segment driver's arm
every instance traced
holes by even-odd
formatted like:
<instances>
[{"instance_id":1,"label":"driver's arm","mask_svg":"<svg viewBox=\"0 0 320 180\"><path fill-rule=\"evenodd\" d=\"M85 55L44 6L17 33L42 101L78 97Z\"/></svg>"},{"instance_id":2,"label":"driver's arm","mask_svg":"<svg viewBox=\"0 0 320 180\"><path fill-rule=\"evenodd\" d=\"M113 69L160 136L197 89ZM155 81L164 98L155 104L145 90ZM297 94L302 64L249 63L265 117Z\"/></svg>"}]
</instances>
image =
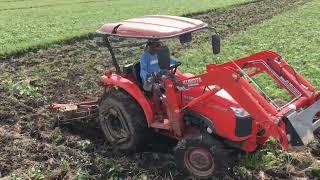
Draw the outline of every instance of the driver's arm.
<instances>
[{"instance_id":1,"label":"driver's arm","mask_svg":"<svg viewBox=\"0 0 320 180\"><path fill-rule=\"evenodd\" d=\"M140 59L140 76L142 80L142 82L145 82L147 78L148 70L148 60L146 55L144 54L143 54Z\"/></svg>"}]
</instances>

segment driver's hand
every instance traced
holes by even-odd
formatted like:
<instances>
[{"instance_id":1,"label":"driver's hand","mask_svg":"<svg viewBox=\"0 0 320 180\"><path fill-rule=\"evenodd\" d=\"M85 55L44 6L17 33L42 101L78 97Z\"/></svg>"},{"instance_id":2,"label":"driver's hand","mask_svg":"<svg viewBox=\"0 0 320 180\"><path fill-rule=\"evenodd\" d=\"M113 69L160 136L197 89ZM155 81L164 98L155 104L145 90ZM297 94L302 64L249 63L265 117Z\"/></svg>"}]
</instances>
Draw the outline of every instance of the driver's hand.
<instances>
[{"instance_id":1,"label":"driver's hand","mask_svg":"<svg viewBox=\"0 0 320 180\"><path fill-rule=\"evenodd\" d=\"M151 91L153 86L154 78L151 76L147 77L147 78L145 82L143 82L143 89L146 91Z\"/></svg>"}]
</instances>

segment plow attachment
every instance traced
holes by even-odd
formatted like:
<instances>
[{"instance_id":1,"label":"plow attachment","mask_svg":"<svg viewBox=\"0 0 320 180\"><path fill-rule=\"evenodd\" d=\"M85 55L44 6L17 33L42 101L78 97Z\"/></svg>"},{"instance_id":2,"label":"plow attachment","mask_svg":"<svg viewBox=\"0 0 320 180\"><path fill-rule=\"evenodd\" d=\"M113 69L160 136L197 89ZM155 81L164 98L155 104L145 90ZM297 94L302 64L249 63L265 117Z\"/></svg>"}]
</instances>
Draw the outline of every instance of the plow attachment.
<instances>
[{"instance_id":1,"label":"plow attachment","mask_svg":"<svg viewBox=\"0 0 320 180\"><path fill-rule=\"evenodd\" d=\"M57 113L57 115L58 123L67 124L65 123L70 123L74 121L88 121L94 119L98 116L98 102L96 101L90 101L86 102L82 102L77 104L61 104L53 103L49 105L49 109L50 109Z\"/></svg>"},{"instance_id":2,"label":"plow attachment","mask_svg":"<svg viewBox=\"0 0 320 180\"><path fill-rule=\"evenodd\" d=\"M306 145L311 142L314 138L314 134L313 132L320 128L320 120L318 114L319 116L320 108L320 99L313 104L307 108L300 112L293 111L289 111L286 116L287 122L287 132L289 133L290 137L288 140L290 141L291 145L296 146Z\"/></svg>"}]
</instances>

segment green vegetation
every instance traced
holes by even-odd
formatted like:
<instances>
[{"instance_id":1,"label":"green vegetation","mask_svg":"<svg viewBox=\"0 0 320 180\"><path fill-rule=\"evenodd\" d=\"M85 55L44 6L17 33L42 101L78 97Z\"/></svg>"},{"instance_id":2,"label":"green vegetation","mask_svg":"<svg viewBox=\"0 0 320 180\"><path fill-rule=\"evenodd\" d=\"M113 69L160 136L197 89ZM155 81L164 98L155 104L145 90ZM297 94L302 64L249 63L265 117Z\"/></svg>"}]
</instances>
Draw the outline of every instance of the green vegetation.
<instances>
[{"instance_id":1,"label":"green vegetation","mask_svg":"<svg viewBox=\"0 0 320 180\"><path fill-rule=\"evenodd\" d=\"M240 159L239 166L235 166L233 170L234 170L235 174L243 179L252 179L253 174L252 170L263 170L275 168L291 164L294 159L293 155L289 153L286 151L280 149L278 144L275 139L271 138L261 147L261 149L254 153L245 153L241 155Z\"/></svg>"},{"instance_id":2,"label":"green vegetation","mask_svg":"<svg viewBox=\"0 0 320 180\"><path fill-rule=\"evenodd\" d=\"M89 179L89 174L87 170L85 169L79 168L76 173L77 177L76 179L79 180L84 180Z\"/></svg>"},{"instance_id":3,"label":"green vegetation","mask_svg":"<svg viewBox=\"0 0 320 180\"><path fill-rule=\"evenodd\" d=\"M33 96L33 97L37 95L38 88L33 86L32 83L32 81L28 79L21 80L17 82L12 81L14 80L8 79L6 80L4 80L4 84L5 90L6 90L11 94L17 94L21 96Z\"/></svg>"},{"instance_id":4,"label":"green vegetation","mask_svg":"<svg viewBox=\"0 0 320 180\"><path fill-rule=\"evenodd\" d=\"M39 180L45 179L44 173L45 175L45 170L44 168L35 166L36 167L31 167L33 168L29 169L28 174L28 176L30 179Z\"/></svg>"},{"instance_id":5,"label":"green vegetation","mask_svg":"<svg viewBox=\"0 0 320 180\"><path fill-rule=\"evenodd\" d=\"M293 68L299 72L316 87L320 89L320 81L319 77L320 69L319 53L320 37L320 20L320 1L312 1L298 8L275 17L271 20L255 26L244 32L232 36L222 41L222 53L219 55L212 55L211 50L211 45L207 43L199 45L197 44L195 48L184 54L180 59L184 61L183 71L191 71L195 73L204 71L206 63L215 63L217 64L225 62L235 58L239 58L260 51L270 49L277 52L293 66ZM196 68L193 64L197 64Z\"/></svg>"},{"instance_id":6,"label":"green vegetation","mask_svg":"<svg viewBox=\"0 0 320 180\"><path fill-rule=\"evenodd\" d=\"M217 0L213 1L207 0L200 1L196 0L165 0L161 1L153 0L98 0L91 1L81 0L70 0L66 1L60 0L46 0L16 1L6 1L0 0L0 55L5 55L27 51L34 48L44 47L56 42L57 43L65 40L79 38L95 32L98 27L105 22L111 22L122 19L149 14L163 14L178 15L194 13L219 8L224 8L229 6L252 1L254 0Z\"/></svg>"},{"instance_id":7,"label":"green vegetation","mask_svg":"<svg viewBox=\"0 0 320 180\"><path fill-rule=\"evenodd\" d=\"M77 142L79 147L81 150L85 150L89 148L91 144L91 141L87 140L82 140Z\"/></svg>"},{"instance_id":8,"label":"green vegetation","mask_svg":"<svg viewBox=\"0 0 320 180\"><path fill-rule=\"evenodd\" d=\"M260 150L255 153L249 153L240 158L241 160L240 165L250 169L264 169L276 167L286 164L291 163L292 159L291 155L287 152L282 150L279 148L279 144L274 139L270 138L263 146Z\"/></svg>"}]
</instances>

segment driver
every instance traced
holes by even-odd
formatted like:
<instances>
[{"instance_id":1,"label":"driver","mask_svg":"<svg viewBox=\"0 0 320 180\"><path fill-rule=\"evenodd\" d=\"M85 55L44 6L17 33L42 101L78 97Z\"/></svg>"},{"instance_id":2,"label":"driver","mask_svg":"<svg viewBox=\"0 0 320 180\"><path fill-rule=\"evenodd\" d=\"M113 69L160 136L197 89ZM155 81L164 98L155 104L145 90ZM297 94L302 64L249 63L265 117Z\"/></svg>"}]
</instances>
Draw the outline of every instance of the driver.
<instances>
[{"instance_id":1,"label":"driver","mask_svg":"<svg viewBox=\"0 0 320 180\"><path fill-rule=\"evenodd\" d=\"M152 74L160 72L160 66L159 68L157 53L160 49L162 45L163 45L161 41L157 40L148 40L146 47L146 48L140 59L140 74L143 84L145 84L148 79L151 75ZM176 64L176 60L171 58L170 60L170 64Z\"/></svg>"}]
</instances>

